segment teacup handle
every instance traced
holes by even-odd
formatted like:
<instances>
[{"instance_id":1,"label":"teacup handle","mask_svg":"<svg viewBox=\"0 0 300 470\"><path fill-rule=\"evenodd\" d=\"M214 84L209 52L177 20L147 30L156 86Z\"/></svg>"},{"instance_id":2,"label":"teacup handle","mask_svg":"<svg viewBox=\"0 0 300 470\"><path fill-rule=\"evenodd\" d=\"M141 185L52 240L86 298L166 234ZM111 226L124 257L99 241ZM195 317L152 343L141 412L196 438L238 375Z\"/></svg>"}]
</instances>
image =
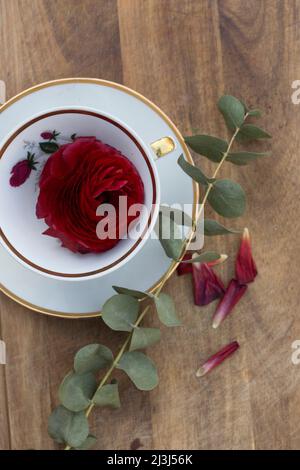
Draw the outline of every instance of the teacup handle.
<instances>
[{"instance_id":1,"label":"teacup handle","mask_svg":"<svg viewBox=\"0 0 300 470\"><path fill-rule=\"evenodd\" d=\"M0 105L4 104L6 100L6 89L5 82L1 80L0 81Z\"/></svg>"},{"instance_id":2,"label":"teacup handle","mask_svg":"<svg viewBox=\"0 0 300 470\"><path fill-rule=\"evenodd\" d=\"M156 141L150 144L152 149L154 152L155 156L155 160L156 160L168 154L174 150L175 150L176 146L176 144L174 140L170 137L166 136L167 137L163 137Z\"/></svg>"}]
</instances>

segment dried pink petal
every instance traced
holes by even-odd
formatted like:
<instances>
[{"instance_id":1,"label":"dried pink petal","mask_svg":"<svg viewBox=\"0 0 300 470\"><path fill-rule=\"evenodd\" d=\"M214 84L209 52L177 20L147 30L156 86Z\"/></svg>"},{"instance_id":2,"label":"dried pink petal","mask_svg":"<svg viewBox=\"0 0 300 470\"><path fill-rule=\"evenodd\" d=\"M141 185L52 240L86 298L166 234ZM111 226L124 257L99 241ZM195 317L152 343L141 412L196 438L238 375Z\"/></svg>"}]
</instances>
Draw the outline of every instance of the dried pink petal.
<instances>
[{"instance_id":1,"label":"dried pink petal","mask_svg":"<svg viewBox=\"0 0 300 470\"><path fill-rule=\"evenodd\" d=\"M204 364L200 367L196 373L197 378L198 377L202 377L214 368L219 365L227 358L231 355L239 348L239 343L236 341L232 341L234 342L230 343L224 347L219 351L213 355L208 358Z\"/></svg>"},{"instance_id":2,"label":"dried pink petal","mask_svg":"<svg viewBox=\"0 0 300 470\"><path fill-rule=\"evenodd\" d=\"M207 263L201 263L200 265L194 264L192 265L193 279L194 299L195 305L203 306L208 304L214 300L223 296L225 291L224 285L221 280Z\"/></svg>"},{"instance_id":3,"label":"dried pink petal","mask_svg":"<svg viewBox=\"0 0 300 470\"><path fill-rule=\"evenodd\" d=\"M236 260L236 268L235 266L236 274L236 278L240 284L247 284L254 281L257 274L257 270L252 254L250 239L249 232L247 228L245 228L243 234L242 239L239 250Z\"/></svg>"},{"instance_id":4,"label":"dried pink petal","mask_svg":"<svg viewBox=\"0 0 300 470\"><path fill-rule=\"evenodd\" d=\"M227 288L223 297L219 303L213 317L213 325L212 323L213 328L217 328L230 313L234 307L247 290L247 285L241 285L236 279L232 279L229 284Z\"/></svg>"},{"instance_id":5,"label":"dried pink petal","mask_svg":"<svg viewBox=\"0 0 300 470\"><path fill-rule=\"evenodd\" d=\"M229 255L223 254L221 254L218 259L217 259L213 261L207 262L207 264L210 268L211 267L221 264L227 260L228 256Z\"/></svg>"},{"instance_id":6,"label":"dried pink petal","mask_svg":"<svg viewBox=\"0 0 300 470\"><path fill-rule=\"evenodd\" d=\"M185 263L181 262L178 266L177 269L177 273L178 275L182 275L187 274L192 272L192 263ZM184 260L190 260L192 256L191 254L186 254L183 259Z\"/></svg>"}]
</instances>

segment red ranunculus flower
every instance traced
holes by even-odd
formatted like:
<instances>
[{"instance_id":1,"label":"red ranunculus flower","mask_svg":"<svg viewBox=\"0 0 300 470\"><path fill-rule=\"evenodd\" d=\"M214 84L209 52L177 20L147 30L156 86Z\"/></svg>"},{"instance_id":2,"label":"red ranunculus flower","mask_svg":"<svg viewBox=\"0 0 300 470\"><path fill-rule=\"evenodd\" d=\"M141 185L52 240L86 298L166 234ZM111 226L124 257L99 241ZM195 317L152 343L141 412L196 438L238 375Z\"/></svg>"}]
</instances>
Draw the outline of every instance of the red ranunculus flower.
<instances>
[{"instance_id":1,"label":"red ranunculus flower","mask_svg":"<svg viewBox=\"0 0 300 470\"><path fill-rule=\"evenodd\" d=\"M36 208L37 218L44 218L46 223L50 227L43 233L61 240L63 246L74 252L85 253L99 253L111 249L127 231L129 223L137 217L125 215L126 220L121 220L121 227L118 226L119 210L119 196L126 196L128 208L135 203L142 204L144 200L144 190L143 183L134 165L116 149L98 140L94 137L79 137L73 142L62 146L53 154L49 158L42 172L39 183L40 191ZM97 207L103 203L112 204L115 208L117 216L116 227L116 238L98 239L96 231L96 227L101 217L96 215Z\"/></svg>"}]
</instances>

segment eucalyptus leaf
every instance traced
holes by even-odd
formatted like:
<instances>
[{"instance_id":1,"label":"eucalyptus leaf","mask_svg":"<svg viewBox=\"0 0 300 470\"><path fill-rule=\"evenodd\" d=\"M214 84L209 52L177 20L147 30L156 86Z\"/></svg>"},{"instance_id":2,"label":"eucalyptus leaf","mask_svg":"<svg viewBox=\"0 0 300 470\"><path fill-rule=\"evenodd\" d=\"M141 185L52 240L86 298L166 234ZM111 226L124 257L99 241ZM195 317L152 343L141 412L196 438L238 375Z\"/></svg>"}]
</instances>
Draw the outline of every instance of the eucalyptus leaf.
<instances>
[{"instance_id":1,"label":"eucalyptus leaf","mask_svg":"<svg viewBox=\"0 0 300 470\"><path fill-rule=\"evenodd\" d=\"M59 388L58 392L60 401L64 407L71 411L78 412L86 409L90 405L92 396L96 390L96 380L93 374L89 373L83 374L77 374L71 371L64 379Z\"/></svg>"},{"instance_id":2,"label":"eucalyptus leaf","mask_svg":"<svg viewBox=\"0 0 300 470\"><path fill-rule=\"evenodd\" d=\"M136 298L140 300L145 298L146 297L151 297L152 295L146 292L144 292L137 290L130 289L119 286L112 286L115 291L119 294L123 294Z\"/></svg>"},{"instance_id":3,"label":"eucalyptus leaf","mask_svg":"<svg viewBox=\"0 0 300 470\"><path fill-rule=\"evenodd\" d=\"M195 181L205 186L206 186L210 183L214 183L215 179L208 178L201 170L200 168L193 165L186 161L182 153L178 159L178 163L182 170Z\"/></svg>"},{"instance_id":4,"label":"eucalyptus leaf","mask_svg":"<svg viewBox=\"0 0 300 470\"><path fill-rule=\"evenodd\" d=\"M113 408L118 408L121 406L120 401L118 387L118 383L113 383L115 384L108 384L104 385L98 390L97 391L93 399L93 401L95 405L104 407L107 406Z\"/></svg>"},{"instance_id":5,"label":"eucalyptus leaf","mask_svg":"<svg viewBox=\"0 0 300 470\"><path fill-rule=\"evenodd\" d=\"M156 229L160 242L167 256L172 259L177 259L180 257L183 247L183 241L181 237L182 235L181 231L178 226L174 221L172 217L168 217L160 212L158 220L158 230L156 226Z\"/></svg>"},{"instance_id":6,"label":"eucalyptus leaf","mask_svg":"<svg viewBox=\"0 0 300 470\"><path fill-rule=\"evenodd\" d=\"M230 153L227 157L227 161L229 161L234 164L239 165L245 165L259 158L266 157L271 155L271 152L258 152L238 151L240 152L236 152Z\"/></svg>"},{"instance_id":7,"label":"eucalyptus leaf","mask_svg":"<svg viewBox=\"0 0 300 470\"><path fill-rule=\"evenodd\" d=\"M48 434L57 442L63 444L67 444L71 447L77 448L85 442L89 433L89 426L84 411L76 413L72 412L61 405L54 409L49 418L48 423Z\"/></svg>"},{"instance_id":8,"label":"eucalyptus leaf","mask_svg":"<svg viewBox=\"0 0 300 470\"><path fill-rule=\"evenodd\" d=\"M222 139L213 136L205 135L195 135L193 136L189 136L185 137L185 142L191 149L197 153L206 157L210 160L214 162L220 162L224 154L227 150L228 145L226 141Z\"/></svg>"},{"instance_id":9,"label":"eucalyptus leaf","mask_svg":"<svg viewBox=\"0 0 300 470\"><path fill-rule=\"evenodd\" d=\"M146 391L151 390L157 386L158 382L158 377L156 368L153 362L146 355L141 352L134 351L124 353L119 362L118 368L122 370L127 374L134 384L139 390L144 390Z\"/></svg>"},{"instance_id":10,"label":"eucalyptus leaf","mask_svg":"<svg viewBox=\"0 0 300 470\"><path fill-rule=\"evenodd\" d=\"M131 351L139 349L144 349L154 344L160 340L161 334L160 330L157 328L152 328L136 327L133 332L129 349Z\"/></svg>"},{"instance_id":11,"label":"eucalyptus leaf","mask_svg":"<svg viewBox=\"0 0 300 470\"><path fill-rule=\"evenodd\" d=\"M238 230L230 229L226 227L218 222L212 219L205 219L204 222L204 235L207 236L213 236L229 234L240 233L240 231Z\"/></svg>"},{"instance_id":12,"label":"eucalyptus leaf","mask_svg":"<svg viewBox=\"0 0 300 470\"><path fill-rule=\"evenodd\" d=\"M192 227L193 223L193 221L191 217L186 213L181 210L181 209L167 205L162 204L161 206L160 204L160 211L165 217L169 217L170 218L174 213L174 222L178 224L184 226Z\"/></svg>"},{"instance_id":13,"label":"eucalyptus leaf","mask_svg":"<svg viewBox=\"0 0 300 470\"><path fill-rule=\"evenodd\" d=\"M219 180L214 183L208 196L208 200L212 208L219 214L225 217L230 218L235 218L241 216L244 212L246 205L246 198L245 193L243 189L239 184L228 179L222 179L224 180Z\"/></svg>"},{"instance_id":14,"label":"eucalyptus leaf","mask_svg":"<svg viewBox=\"0 0 300 470\"><path fill-rule=\"evenodd\" d=\"M158 316L161 322L168 327L172 327L179 326L181 323L177 316L174 303L172 298L168 294L162 293L157 297L155 299L155 303Z\"/></svg>"},{"instance_id":15,"label":"eucalyptus leaf","mask_svg":"<svg viewBox=\"0 0 300 470\"><path fill-rule=\"evenodd\" d=\"M94 446L97 440L97 438L93 435L88 435L88 436L84 442L83 443L83 444L77 447L75 447L75 450L87 450Z\"/></svg>"},{"instance_id":16,"label":"eucalyptus leaf","mask_svg":"<svg viewBox=\"0 0 300 470\"><path fill-rule=\"evenodd\" d=\"M117 294L108 299L103 306L102 311L102 318L105 323L113 330L118 331L131 331L136 320L138 315L139 307L139 303L137 299L131 296L123 294Z\"/></svg>"},{"instance_id":17,"label":"eucalyptus leaf","mask_svg":"<svg viewBox=\"0 0 300 470\"><path fill-rule=\"evenodd\" d=\"M77 374L81 374L89 372L95 372L110 365L113 361L113 355L110 349L103 345L99 344L90 344L80 349L76 354L74 360L74 369Z\"/></svg>"},{"instance_id":18,"label":"eucalyptus leaf","mask_svg":"<svg viewBox=\"0 0 300 470\"><path fill-rule=\"evenodd\" d=\"M243 123L244 119L245 113L244 105L236 98L230 95L224 95L219 99L218 103L218 107L222 114L227 125L230 130L235 130L236 128L240 128Z\"/></svg>"},{"instance_id":19,"label":"eucalyptus leaf","mask_svg":"<svg viewBox=\"0 0 300 470\"><path fill-rule=\"evenodd\" d=\"M248 115L254 117L261 117L262 113L261 110L257 109L255 109L249 110L251 109L247 110Z\"/></svg>"},{"instance_id":20,"label":"eucalyptus leaf","mask_svg":"<svg viewBox=\"0 0 300 470\"><path fill-rule=\"evenodd\" d=\"M238 134L238 138L241 140L253 140L271 138L271 135L264 130L252 124L244 124L240 129L240 130Z\"/></svg>"},{"instance_id":21,"label":"eucalyptus leaf","mask_svg":"<svg viewBox=\"0 0 300 470\"><path fill-rule=\"evenodd\" d=\"M59 149L59 145L57 143L53 142L40 142L39 145L42 151L47 154L51 154L55 152Z\"/></svg>"},{"instance_id":22,"label":"eucalyptus leaf","mask_svg":"<svg viewBox=\"0 0 300 470\"><path fill-rule=\"evenodd\" d=\"M217 260L221 257L219 253L212 251L202 252L199 256L193 256L191 259L187 260L183 260L180 262L185 263L203 263L212 262Z\"/></svg>"}]
</instances>

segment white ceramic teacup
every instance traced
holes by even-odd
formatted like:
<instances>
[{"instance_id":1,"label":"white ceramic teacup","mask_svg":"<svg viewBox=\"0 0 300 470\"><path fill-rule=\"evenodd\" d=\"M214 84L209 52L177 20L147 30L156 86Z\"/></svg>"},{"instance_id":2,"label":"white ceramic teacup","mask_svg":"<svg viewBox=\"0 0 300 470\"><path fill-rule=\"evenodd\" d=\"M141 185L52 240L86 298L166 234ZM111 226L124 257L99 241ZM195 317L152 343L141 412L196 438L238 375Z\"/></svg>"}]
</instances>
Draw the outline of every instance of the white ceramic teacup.
<instances>
[{"instance_id":1,"label":"white ceramic teacup","mask_svg":"<svg viewBox=\"0 0 300 470\"><path fill-rule=\"evenodd\" d=\"M141 248L152 231L158 215L160 199L160 185L155 160L155 154L151 147L151 142L143 142L139 136L124 123L107 114L100 113L90 108L77 107L55 108L43 113L20 125L0 146L0 242L20 263L44 275L65 280L80 280L99 277L118 268L131 259ZM27 181L19 187L12 187L9 182L11 170L16 163L26 157L27 151L38 154L42 132L55 130L60 133L59 139L69 138L74 133L81 136L93 136L119 150L134 164L143 181L145 193L144 210L139 218L142 236L137 239L123 239L112 249L100 254L85 254L73 253L66 248L62 248L59 240L42 234L48 228L43 219L38 219L35 212L38 193L38 179L40 171L49 155L38 155L37 171L33 171Z\"/></svg>"}]
</instances>

